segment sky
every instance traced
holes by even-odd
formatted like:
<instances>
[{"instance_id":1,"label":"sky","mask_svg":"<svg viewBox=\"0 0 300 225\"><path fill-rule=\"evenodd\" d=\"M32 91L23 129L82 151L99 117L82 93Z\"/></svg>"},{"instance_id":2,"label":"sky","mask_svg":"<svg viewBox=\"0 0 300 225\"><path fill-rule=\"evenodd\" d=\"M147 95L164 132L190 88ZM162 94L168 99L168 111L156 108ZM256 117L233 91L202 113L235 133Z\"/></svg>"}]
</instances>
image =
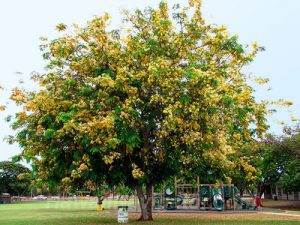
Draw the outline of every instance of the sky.
<instances>
[{"instance_id":1,"label":"sky","mask_svg":"<svg viewBox=\"0 0 300 225\"><path fill-rule=\"evenodd\" d=\"M267 119L270 126L269 132L280 135L282 128L275 122L282 119L288 125L296 125L291 122L290 115L300 118L300 100L297 94L300 83L300 56L300 43L299 39L300 33L300 0L292 0L202 0L202 12L206 22L226 26L232 35L238 34L241 44L257 42L260 46L264 46L267 50L258 54L255 60L244 72L260 77L266 77L270 79L269 84L255 92L255 97L259 100L269 100L286 99L291 101L295 104L290 108L278 109L277 113ZM52 39L58 36L55 30L55 25L62 22L69 26L73 23L83 25L95 16L108 12L112 17L112 26L117 27L121 25L122 19L120 12L122 8L132 10L137 8L142 9L148 6L156 7L161 0L108 0L28 0L24 1L20 0L0 0L0 41L1 45L0 52L0 86L5 88L0 94L0 104L6 104L7 110L0 113L0 161L9 159L22 151L17 144L9 145L3 140L7 135L14 134L8 123L4 121L4 118L17 112L18 108L8 101L9 92L15 87L19 86L18 81L22 79L26 89L33 90L37 87L29 80L33 71L42 72L46 64L42 59L39 49L40 42L39 37L48 37ZM187 0L168 0L170 6L176 3L187 5ZM270 86L271 90L267 91Z\"/></svg>"}]
</instances>

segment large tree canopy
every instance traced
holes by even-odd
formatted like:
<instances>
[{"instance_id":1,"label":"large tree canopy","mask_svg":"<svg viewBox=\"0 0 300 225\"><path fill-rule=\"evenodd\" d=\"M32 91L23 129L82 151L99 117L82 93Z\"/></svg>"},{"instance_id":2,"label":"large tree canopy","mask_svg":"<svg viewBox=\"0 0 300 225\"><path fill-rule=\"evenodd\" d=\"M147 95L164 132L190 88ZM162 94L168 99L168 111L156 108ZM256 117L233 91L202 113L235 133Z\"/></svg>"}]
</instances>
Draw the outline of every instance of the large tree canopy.
<instances>
[{"instance_id":1,"label":"large tree canopy","mask_svg":"<svg viewBox=\"0 0 300 225\"><path fill-rule=\"evenodd\" d=\"M41 90L31 93L15 89L11 97L24 108L19 112L13 126L17 131L16 140L23 149L22 156L32 161L41 179L53 185L60 182L70 185L78 184L86 180L97 182L105 181L112 185L122 183L130 187L135 187L140 200L143 220L152 219L151 208L151 198L152 186L177 174L181 171L191 172L191 168L200 168L198 172L204 171L207 165L220 175L233 164L228 157L246 141L250 141L253 136L260 136L265 129L265 103L257 103L252 94L253 90L246 82L246 77L241 70L252 61L259 49L257 45L247 48L238 43L237 36L231 36L225 28L206 24L200 13L200 1L190 1L190 6L183 9L176 5L170 15L168 4L162 1L157 9L147 8L143 11L137 10L132 14L124 10L125 29L119 30L109 30L109 15L97 17L81 28L75 25L74 32L43 44L44 57L48 62L47 73L33 77L40 83ZM67 29L63 23L56 27L61 31ZM142 192L144 184L146 193Z\"/></svg>"}]
</instances>

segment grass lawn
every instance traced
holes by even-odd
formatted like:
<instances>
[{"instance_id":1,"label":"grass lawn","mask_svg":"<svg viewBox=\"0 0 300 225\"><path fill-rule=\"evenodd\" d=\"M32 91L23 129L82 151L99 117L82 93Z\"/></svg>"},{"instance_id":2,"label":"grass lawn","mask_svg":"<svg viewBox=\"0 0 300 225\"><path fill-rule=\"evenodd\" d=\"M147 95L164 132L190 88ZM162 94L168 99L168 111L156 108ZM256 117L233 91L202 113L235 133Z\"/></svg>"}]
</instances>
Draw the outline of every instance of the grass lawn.
<instances>
[{"instance_id":1,"label":"grass lawn","mask_svg":"<svg viewBox=\"0 0 300 225\"><path fill-rule=\"evenodd\" d=\"M116 207L119 205L128 205L133 204L133 202L121 201L104 201L104 206L107 210L100 213L95 210L97 206L96 201L82 200L76 200L72 201L52 201L28 202L0 205L0 225L48 225L52 224L57 225L75 225L84 224L89 225L108 224L117 224L116 219ZM300 224L300 217L296 216L282 215L277 215L258 213L241 214L231 213L196 213L182 214L168 213L154 214L155 220L152 222L138 222L136 221L138 214L131 213L130 216L129 224L163 225L198 225L202 224L225 225L264 224L270 224L274 225L281 224ZM107 209L112 207L115 209Z\"/></svg>"}]
</instances>

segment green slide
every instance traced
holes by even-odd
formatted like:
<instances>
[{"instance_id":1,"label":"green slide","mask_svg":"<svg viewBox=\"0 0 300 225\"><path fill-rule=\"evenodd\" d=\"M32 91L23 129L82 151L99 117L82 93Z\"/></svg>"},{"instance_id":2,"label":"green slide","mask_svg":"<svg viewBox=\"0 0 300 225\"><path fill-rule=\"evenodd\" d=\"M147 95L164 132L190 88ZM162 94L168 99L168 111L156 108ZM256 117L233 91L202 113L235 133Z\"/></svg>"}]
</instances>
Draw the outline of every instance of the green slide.
<instances>
[{"instance_id":1,"label":"green slide","mask_svg":"<svg viewBox=\"0 0 300 225\"><path fill-rule=\"evenodd\" d=\"M241 199L239 196L235 195L235 196L234 198L237 203L241 205L243 209L257 209L257 206L253 206L253 205Z\"/></svg>"}]
</instances>

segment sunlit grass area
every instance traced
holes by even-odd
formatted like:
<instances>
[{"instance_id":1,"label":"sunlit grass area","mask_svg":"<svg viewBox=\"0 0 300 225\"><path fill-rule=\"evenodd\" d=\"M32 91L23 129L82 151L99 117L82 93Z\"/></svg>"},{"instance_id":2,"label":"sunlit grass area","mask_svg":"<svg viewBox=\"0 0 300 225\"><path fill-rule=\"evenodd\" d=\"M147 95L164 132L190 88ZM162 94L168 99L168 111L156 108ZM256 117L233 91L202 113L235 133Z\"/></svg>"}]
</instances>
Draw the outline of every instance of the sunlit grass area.
<instances>
[{"instance_id":1,"label":"sunlit grass area","mask_svg":"<svg viewBox=\"0 0 300 225\"><path fill-rule=\"evenodd\" d=\"M101 212L96 211L97 204L95 200L75 200L73 201L51 201L29 202L10 204L6 204L0 205L0 225L48 225L52 224L57 225L63 224L66 225L71 225L85 224L89 225L98 224L117 224L117 205L133 205L133 201L104 201L104 206L105 210ZM129 224L165 225L193 225L212 224L221 225L260 224L270 224L274 225L279 224L299 224L300 217L283 215L273 215L258 213L244 213L239 214L235 213L189 213L185 214L169 213L154 213L154 222L140 222L136 221L138 217L138 213L130 213Z\"/></svg>"}]
</instances>

